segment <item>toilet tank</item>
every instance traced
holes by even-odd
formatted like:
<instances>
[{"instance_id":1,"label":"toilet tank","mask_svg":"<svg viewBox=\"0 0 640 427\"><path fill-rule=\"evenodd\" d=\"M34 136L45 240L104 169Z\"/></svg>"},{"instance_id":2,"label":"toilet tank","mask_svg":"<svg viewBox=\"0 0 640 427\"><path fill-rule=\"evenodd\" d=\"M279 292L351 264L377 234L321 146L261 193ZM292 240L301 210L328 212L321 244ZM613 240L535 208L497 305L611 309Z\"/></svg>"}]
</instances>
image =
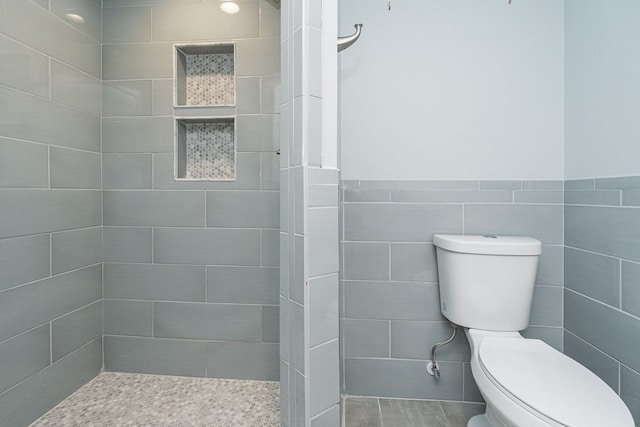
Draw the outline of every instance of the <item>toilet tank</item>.
<instances>
[{"instance_id":1,"label":"toilet tank","mask_svg":"<svg viewBox=\"0 0 640 427\"><path fill-rule=\"evenodd\" d=\"M469 328L496 331L519 331L528 327L538 262L541 251L541 241L528 237L480 235L453 235L435 234L433 242L437 249L437 260L442 314L453 323Z\"/></svg>"}]
</instances>

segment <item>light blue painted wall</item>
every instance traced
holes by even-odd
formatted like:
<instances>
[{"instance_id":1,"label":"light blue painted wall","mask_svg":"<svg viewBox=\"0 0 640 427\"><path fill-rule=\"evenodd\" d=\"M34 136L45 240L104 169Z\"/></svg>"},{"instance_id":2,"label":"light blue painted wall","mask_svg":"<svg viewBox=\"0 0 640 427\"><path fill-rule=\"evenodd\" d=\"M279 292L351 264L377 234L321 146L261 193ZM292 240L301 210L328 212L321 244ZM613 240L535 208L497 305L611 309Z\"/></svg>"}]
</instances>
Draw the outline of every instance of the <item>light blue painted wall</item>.
<instances>
[{"instance_id":1,"label":"light blue painted wall","mask_svg":"<svg viewBox=\"0 0 640 427\"><path fill-rule=\"evenodd\" d=\"M566 104L565 170L567 179L640 175L640 143L640 128L638 119L640 112L640 53L636 45L640 37L640 3L633 0L624 0L613 2L602 0L565 0L566 25L565 88Z\"/></svg>"},{"instance_id":2,"label":"light blue painted wall","mask_svg":"<svg viewBox=\"0 0 640 427\"><path fill-rule=\"evenodd\" d=\"M432 180L465 179L563 179L563 3L555 0L523 1L478 0L440 1L391 1L392 10L387 9L388 0L342 0L340 4L340 33L351 34L356 21L364 24L363 35L353 47L341 53L341 166L343 179Z\"/></svg>"}]
</instances>

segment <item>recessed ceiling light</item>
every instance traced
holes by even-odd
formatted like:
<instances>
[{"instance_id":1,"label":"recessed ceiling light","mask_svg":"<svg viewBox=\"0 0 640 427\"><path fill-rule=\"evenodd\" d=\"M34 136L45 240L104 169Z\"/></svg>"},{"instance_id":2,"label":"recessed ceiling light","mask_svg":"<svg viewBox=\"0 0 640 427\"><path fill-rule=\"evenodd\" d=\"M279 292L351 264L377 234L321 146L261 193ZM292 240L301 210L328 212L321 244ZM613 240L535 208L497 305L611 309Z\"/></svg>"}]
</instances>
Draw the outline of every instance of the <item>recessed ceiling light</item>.
<instances>
[{"instance_id":1,"label":"recessed ceiling light","mask_svg":"<svg viewBox=\"0 0 640 427\"><path fill-rule=\"evenodd\" d=\"M239 5L232 1L225 1L220 5L220 9L224 12L230 14L235 14L239 12L240 10Z\"/></svg>"},{"instance_id":2,"label":"recessed ceiling light","mask_svg":"<svg viewBox=\"0 0 640 427\"><path fill-rule=\"evenodd\" d=\"M69 13L65 14L65 16L67 19L76 23L84 23L85 21L83 17L77 14L73 13Z\"/></svg>"}]
</instances>

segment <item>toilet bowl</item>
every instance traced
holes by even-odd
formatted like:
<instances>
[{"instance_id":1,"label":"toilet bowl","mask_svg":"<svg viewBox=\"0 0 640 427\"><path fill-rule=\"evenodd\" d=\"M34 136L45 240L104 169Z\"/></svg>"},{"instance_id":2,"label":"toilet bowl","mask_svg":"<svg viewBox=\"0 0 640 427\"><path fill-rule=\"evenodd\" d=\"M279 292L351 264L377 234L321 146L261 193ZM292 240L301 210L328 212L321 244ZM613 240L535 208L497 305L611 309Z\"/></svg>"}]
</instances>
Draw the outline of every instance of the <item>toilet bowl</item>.
<instances>
[{"instance_id":1,"label":"toilet bowl","mask_svg":"<svg viewBox=\"0 0 640 427\"><path fill-rule=\"evenodd\" d=\"M634 422L630 413L618 395L602 380L580 364L540 340L523 338L518 332L496 332L465 329L471 348L471 367L473 376L487 404L487 413L475 417L467 423L469 427L547 427L551 426L596 427L608 426L633 427Z\"/></svg>"},{"instance_id":2,"label":"toilet bowl","mask_svg":"<svg viewBox=\"0 0 640 427\"><path fill-rule=\"evenodd\" d=\"M522 337L519 332L528 326L541 242L528 237L484 235L480 236L435 234L433 241L436 248L442 314L452 322L464 328L471 347L471 370L479 389L487 404L485 413L472 418L467 427L557 427L634 427L634 422L630 412L621 399L606 383L586 368L542 341Z\"/></svg>"}]
</instances>

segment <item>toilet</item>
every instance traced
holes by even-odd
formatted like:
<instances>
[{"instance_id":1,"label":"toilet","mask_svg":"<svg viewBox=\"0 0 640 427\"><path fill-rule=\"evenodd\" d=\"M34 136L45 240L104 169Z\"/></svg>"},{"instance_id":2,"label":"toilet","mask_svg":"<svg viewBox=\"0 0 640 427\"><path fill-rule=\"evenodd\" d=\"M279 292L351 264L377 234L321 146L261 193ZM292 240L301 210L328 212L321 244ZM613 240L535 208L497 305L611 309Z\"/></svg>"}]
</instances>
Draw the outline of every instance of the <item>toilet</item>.
<instances>
[{"instance_id":1,"label":"toilet","mask_svg":"<svg viewBox=\"0 0 640 427\"><path fill-rule=\"evenodd\" d=\"M435 234L433 242L437 249L437 260L442 314L453 323L463 327L471 347L471 367L473 376L486 403L486 413L474 417L468 422L467 427L531 427L554 426L589 427L635 427L632 415L618 395L602 380L583 366L540 340L524 338L519 332L528 326L541 242L530 237L458 235Z\"/></svg>"}]
</instances>

